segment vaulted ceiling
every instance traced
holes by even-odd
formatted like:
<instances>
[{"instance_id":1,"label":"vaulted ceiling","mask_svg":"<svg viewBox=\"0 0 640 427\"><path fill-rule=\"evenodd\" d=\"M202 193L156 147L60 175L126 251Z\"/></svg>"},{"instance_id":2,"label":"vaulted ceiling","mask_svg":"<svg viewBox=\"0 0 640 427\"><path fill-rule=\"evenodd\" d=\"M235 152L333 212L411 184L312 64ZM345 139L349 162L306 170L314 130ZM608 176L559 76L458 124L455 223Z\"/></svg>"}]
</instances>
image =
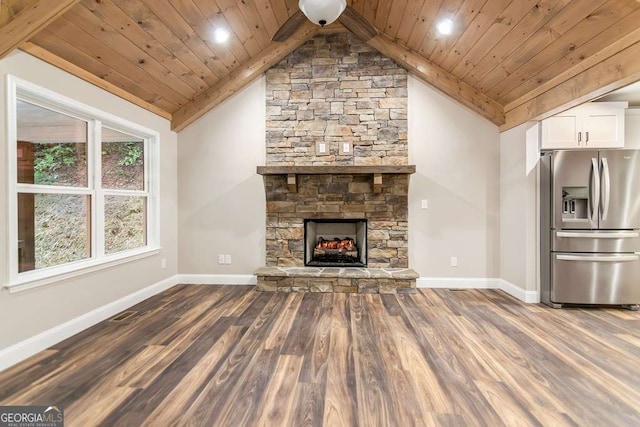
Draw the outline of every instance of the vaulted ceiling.
<instances>
[{"instance_id":1,"label":"vaulted ceiling","mask_svg":"<svg viewBox=\"0 0 640 427\"><path fill-rule=\"evenodd\" d=\"M348 0L348 8L336 23L322 29L303 19L294 0L0 0L0 58L15 48L19 48L171 120L173 129L180 130L232 95L306 41L322 32L350 31L405 67L413 74L500 126L503 131L531 119L544 117L640 79L640 0ZM448 36L439 35L435 28L436 21L445 17L454 21L454 32ZM229 40L216 44L214 33L218 27L230 30Z\"/></svg>"}]
</instances>

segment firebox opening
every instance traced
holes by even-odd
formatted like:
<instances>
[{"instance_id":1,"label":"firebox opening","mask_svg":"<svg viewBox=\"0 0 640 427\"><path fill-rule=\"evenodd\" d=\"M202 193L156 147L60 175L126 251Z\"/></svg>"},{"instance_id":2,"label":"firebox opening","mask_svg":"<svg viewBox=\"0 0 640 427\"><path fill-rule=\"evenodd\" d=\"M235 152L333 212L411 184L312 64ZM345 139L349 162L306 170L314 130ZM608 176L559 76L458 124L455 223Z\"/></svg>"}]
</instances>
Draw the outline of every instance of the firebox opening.
<instances>
[{"instance_id":1,"label":"firebox opening","mask_svg":"<svg viewBox=\"0 0 640 427\"><path fill-rule=\"evenodd\" d=\"M305 251L305 265L320 267L367 267L367 219L305 219L304 225Z\"/></svg>"}]
</instances>

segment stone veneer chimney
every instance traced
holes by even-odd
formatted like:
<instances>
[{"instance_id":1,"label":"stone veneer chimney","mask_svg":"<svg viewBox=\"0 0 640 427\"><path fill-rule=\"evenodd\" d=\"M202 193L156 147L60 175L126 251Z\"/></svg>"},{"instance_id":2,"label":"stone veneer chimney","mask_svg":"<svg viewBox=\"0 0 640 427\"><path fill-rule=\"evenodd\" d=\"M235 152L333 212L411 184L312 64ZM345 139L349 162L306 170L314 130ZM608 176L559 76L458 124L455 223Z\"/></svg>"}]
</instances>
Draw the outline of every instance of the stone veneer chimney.
<instances>
[{"instance_id":1,"label":"stone veneer chimney","mask_svg":"<svg viewBox=\"0 0 640 427\"><path fill-rule=\"evenodd\" d=\"M384 56L349 33L320 35L307 42L266 73L266 166L293 165L404 165L408 163L407 146L407 72L390 59ZM352 142L353 148L352 153L340 154L339 143ZM328 149L325 155L318 154L318 143L325 143Z\"/></svg>"},{"instance_id":2,"label":"stone veneer chimney","mask_svg":"<svg viewBox=\"0 0 640 427\"><path fill-rule=\"evenodd\" d=\"M407 71L349 33L316 36L266 72L266 106L267 110L266 137L266 166L287 166L406 165L408 161L407 128ZM368 250L370 267L408 268L408 174L385 175L381 191L374 192L371 175L345 174L300 174L297 180L297 192L289 191L286 175L264 175L267 205L266 233L267 267L303 266L303 224L305 218L365 218L369 221ZM350 143L350 152L341 151L343 143ZM319 144L325 144L326 154L319 153Z\"/></svg>"}]
</instances>

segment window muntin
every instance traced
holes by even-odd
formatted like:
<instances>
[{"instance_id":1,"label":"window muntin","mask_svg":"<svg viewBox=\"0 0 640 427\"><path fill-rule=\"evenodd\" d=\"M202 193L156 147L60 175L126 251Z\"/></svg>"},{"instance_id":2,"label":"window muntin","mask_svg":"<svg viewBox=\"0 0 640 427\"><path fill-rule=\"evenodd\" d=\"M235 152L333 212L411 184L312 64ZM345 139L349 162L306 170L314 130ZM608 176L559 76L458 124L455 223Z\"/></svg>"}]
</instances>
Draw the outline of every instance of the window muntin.
<instances>
[{"instance_id":1,"label":"window muntin","mask_svg":"<svg viewBox=\"0 0 640 427\"><path fill-rule=\"evenodd\" d=\"M57 277L69 277L156 253L159 249L159 182L159 138L158 133L11 76L7 76L7 110L9 163L7 167L10 191L8 223L9 227L9 289L28 289L52 282ZM36 200L41 208L46 198L57 200L52 206L75 205L76 212L83 211L82 215L77 215L73 232L60 229L56 236L74 235L75 246L71 254L63 252L57 259L36 254L35 248L46 250L60 244L31 241L31 264L24 262L25 236L25 208L33 212L27 223L33 223L31 232L35 237L37 226ZM34 164L37 150L62 151L66 156L71 154L70 145L76 153L74 166L86 170L86 174L79 172L72 177L83 176L81 180L69 178L69 174L60 174L52 179L36 182ZM137 179L114 181L107 176L106 183L110 188L104 188L101 182L103 164L109 165L110 161L102 157L102 144L129 143L129 160L122 161L139 169L142 174L134 174ZM27 136L44 133L34 125L33 120L25 120L28 110L66 125L67 130L76 129L62 138L59 129L48 134L48 138ZM105 221L106 217L120 217L120 228L128 235L127 239L112 230L117 228ZM26 172L21 155L31 155L31 177ZM118 206L128 204L128 216L118 211ZM18 205L29 199L33 206ZM24 139L34 139L19 143L18 134ZM78 199L85 200L79 208ZM78 241L87 242L83 246Z\"/></svg>"}]
</instances>

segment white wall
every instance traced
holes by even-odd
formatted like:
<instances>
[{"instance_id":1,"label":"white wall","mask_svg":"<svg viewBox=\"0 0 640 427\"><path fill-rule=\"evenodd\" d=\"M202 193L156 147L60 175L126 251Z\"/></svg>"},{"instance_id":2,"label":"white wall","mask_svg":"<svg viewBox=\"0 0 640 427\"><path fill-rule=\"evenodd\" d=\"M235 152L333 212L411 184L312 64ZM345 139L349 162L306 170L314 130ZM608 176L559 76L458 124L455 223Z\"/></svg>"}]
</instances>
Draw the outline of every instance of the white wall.
<instances>
[{"instance_id":1,"label":"white wall","mask_svg":"<svg viewBox=\"0 0 640 427\"><path fill-rule=\"evenodd\" d=\"M265 79L262 77L179 133L178 164L179 182L179 271L184 274L251 274L265 263L265 193L262 177L256 173L256 167L265 164L265 119L266 115L265 98ZM232 256L232 265L218 265L218 254L228 254Z\"/></svg>"},{"instance_id":2,"label":"white wall","mask_svg":"<svg viewBox=\"0 0 640 427\"><path fill-rule=\"evenodd\" d=\"M161 158L161 253L157 255L23 292L11 294L5 289L0 290L0 350L10 346L135 292L177 274L177 205L177 173L176 169L177 135L170 130L170 124L167 120L153 114L20 51L15 51L0 61L0 98L3 102L0 117L0 162L3 166L0 180L0 285L8 281L7 248L7 226L6 126L5 107L6 75L10 74L107 112L160 132ZM167 259L167 269L161 269L161 258Z\"/></svg>"},{"instance_id":3,"label":"white wall","mask_svg":"<svg viewBox=\"0 0 640 427\"><path fill-rule=\"evenodd\" d=\"M416 78L410 77L408 82L409 96L409 163L417 165L417 173L411 176L409 196L409 246L410 266L423 277L498 278L500 254L500 153L498 128L477 114L459 104ZM451 256L458 257L458 267L450 267ZM421 199L428 199L428 210L421 209Z\"/></svg>"},{"instance_id":4,"label":"white wall","mask_svg":"<svg viewBox=\"0 0 640 427\"><path fill-rule=\"evenodd\" d=\"M409 135L410 163L417 165L417 173L411 176L409 200L410 266L425 277L499 278L499 236L500 166L499 137L497 127L416 79L409 78ZM256 167L265 163L265 81L260 79L179 133L178 163L179 178L179 269L181 274L250 274L265 263L265 196L262 178L256 174ZM232 265L218 265L217 254L232 254ZM450 255L459 257L459 268L450 268ZM429 199L430 207L425 211L420 209L420 199Z\"/></svg>"},{"instance_id":5,"label":"white wall","mask_svg":"<svg viewBox=\"0 0 640 427\"><path fill-rule=\"evenodd\" d=\"M537 165L539 160L537 126L535 122L529 122L502 133L500 137L501 158L500 165L500 190L501 222L500 233L501 245L500 268L502 279L526 291L536 292L538 271L538 218L537 195L538 190Z\"/></svg>"}]
</instances>

